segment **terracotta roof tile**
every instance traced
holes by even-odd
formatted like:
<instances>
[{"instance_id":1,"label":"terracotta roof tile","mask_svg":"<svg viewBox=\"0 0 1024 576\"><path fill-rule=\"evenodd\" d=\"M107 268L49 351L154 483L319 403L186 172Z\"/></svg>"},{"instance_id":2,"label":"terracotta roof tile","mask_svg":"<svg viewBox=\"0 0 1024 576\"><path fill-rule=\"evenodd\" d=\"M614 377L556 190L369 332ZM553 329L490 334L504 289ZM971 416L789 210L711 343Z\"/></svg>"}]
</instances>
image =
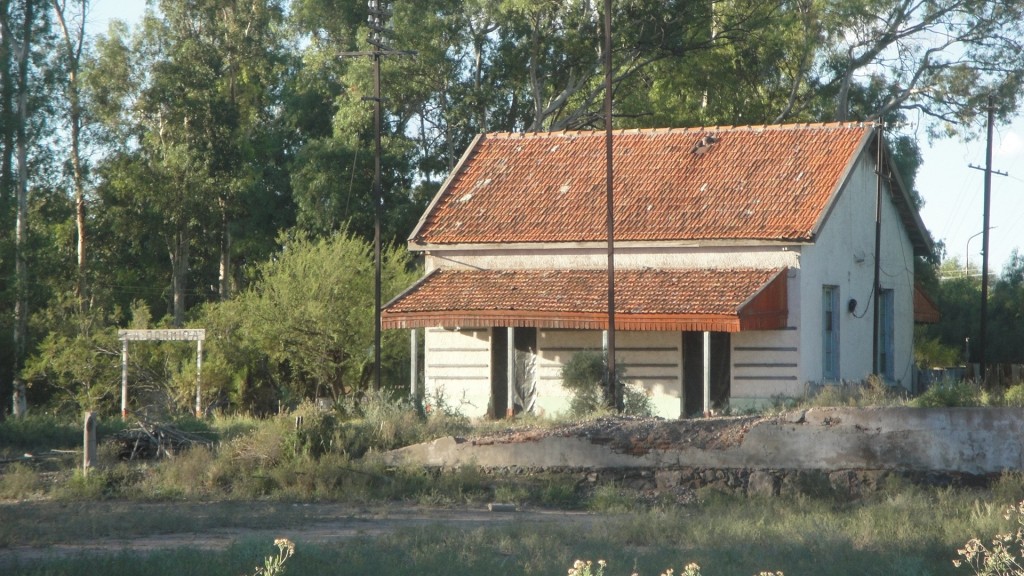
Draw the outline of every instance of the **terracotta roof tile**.
<instances>
[{"instance_id":1,"label":"terracotta roof tile","mask_svg":"<svg viewBox=\"0 0 1024 576\"><path fill-rule=\"evenodd\" d=\"M488 270L459 271L439 269L387 305L383 315L384 326L390 328L432 325L452 325L468 317L480 319L489 317L502 319L603 317L607 310L607 272L603 270ZM752 298L778 278L784 287L785 277L779 269L709 270L664 270L643 269L616 271L616 313L627 319L632 316L671 322L672 318L736 319ZM780 299L778 294L758 313L781 314L785 325L785 292L783 286ZM400 319L427 313L430 321L413 325ZM492 325L517 325L510 323L495 323Z\"/></svg>"},{"instance_id":2,"label":"terracotta roof tile","mask_svg":"<svg viewBox=\"0 0 1024 576\"><path fill-rule=\"evenodd\" d=\"M855 155L872 130L871 126L848 124L619 131L614 134L614 164L616 240L758 239L775 240L810 240L815 226ZM523 134L498 133L481 136L424 215L412 241L430 244L517 242L599 241L606 238L604 144L604 132L563 132ZM697 142L709 135L718 140L709 146L695 149Z\"/></svg>"}]
</instances>

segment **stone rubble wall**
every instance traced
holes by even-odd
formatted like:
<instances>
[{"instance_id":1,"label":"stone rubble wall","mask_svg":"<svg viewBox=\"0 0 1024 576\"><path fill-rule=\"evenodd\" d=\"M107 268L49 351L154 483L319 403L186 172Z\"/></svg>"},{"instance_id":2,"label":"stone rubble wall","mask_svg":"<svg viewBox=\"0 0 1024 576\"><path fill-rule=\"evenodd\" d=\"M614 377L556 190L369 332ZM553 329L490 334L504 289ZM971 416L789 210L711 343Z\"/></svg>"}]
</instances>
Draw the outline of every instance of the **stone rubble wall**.
<instances>
[{"instance_id":1,"label":"stone rubble wall","mask_svg":"<svg viewBox=\"0 0 1024 576\"><path fill-rule=\"evenodd\" d=\"M556 475L567 475L575 481L577 491L591 492L601 486L615 486L623 491L658 498L675 499L681 503L693 501L701 490L759 497L792 496L800 494L816 497L843 498L855 499L877 491L909 484L942 487L983 487L998 479L1000 475L978 475L959 473L915 472L880 470L844 470L831 472L819 470L680 468L659 470L643 469L607 469L603 470L556 468L539 468L529 469L512 466L483 469L489 476L543 479Z\"/></svg>"},{"instance_id":2,"label":"stone rubble wall","mask_svg":"<svg viewBox=\"0 0 1024 576\"><path fill-rule=\"evenodd\" d=\"M478 443L449 437L383 454L389 465L411 464L439 468L474 466L490 471L517 470L574 471L583 475L584 482L612 481L646 490L697 489L707 487L765 495L831 490L855 495L878 488L894 477L917 483L948 485L974 485L1007 472L1024 471L1024 408L828 408L794 412L753 424L738 444L720 448L673 447L653 448L643 453L628 453L589 438L549 436L515 443Z\"/></svg>"}]
</instances>

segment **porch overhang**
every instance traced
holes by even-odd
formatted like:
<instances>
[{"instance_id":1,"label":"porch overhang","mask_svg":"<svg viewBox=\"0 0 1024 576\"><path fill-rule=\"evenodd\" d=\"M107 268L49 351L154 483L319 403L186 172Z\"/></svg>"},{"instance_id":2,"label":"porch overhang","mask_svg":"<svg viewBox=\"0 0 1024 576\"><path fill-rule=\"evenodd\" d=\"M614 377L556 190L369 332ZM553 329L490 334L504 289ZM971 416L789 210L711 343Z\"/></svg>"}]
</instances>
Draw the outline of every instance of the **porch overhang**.
<instances>
[{"instance_id":1,"label":"porch overhang","mask_svg":"<svg viewBox=\"0 0 1024 576\"><path fill-rule=\"evenodd\" d=\"M429 274L385 306L382 315L382 329L407 329L429 327L531 327L555 329L602 330L608 327L607 302L607 272L603 270L458 270L438 269ZM690 269L682 270L628 269L615 271L616 329L630 331L701 331L728 332L781 329L788 325L786 269Z\"/></svg>"}]
</instances>

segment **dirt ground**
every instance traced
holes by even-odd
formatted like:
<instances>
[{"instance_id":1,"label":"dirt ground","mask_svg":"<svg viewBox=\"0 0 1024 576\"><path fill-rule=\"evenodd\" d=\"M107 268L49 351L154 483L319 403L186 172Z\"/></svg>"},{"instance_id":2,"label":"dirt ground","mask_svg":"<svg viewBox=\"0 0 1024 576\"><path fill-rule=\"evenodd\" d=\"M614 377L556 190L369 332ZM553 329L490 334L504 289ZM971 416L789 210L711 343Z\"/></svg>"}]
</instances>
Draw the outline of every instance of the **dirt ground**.
<instances>
[{"instance_id":1,"label":"dirt ground","mask_svg":"<svg viewBox=\"0 0 1024 576\"><path fill-rule=\"evenodd\" d=\"M166 527L140 527L136 534L70 539L57 543L42 539L34 544L16 545L0 549L0 569L8 562L50 558L62 555L71 556L116 553L125 551L140 552L186 548L222 550L237 542L264 540L268 543L283 537L302 544L328 544L360 538L368 538L403 530L440 526L467 529L515 523L533 525L552 523L578 525L583 530L599 520L601 516L583 512L521 509L512 511L490 511L487 506L456 508L434 508L391 504L369 507L325 503L301 504L276 504L293 509L273 514L280 520L280 526L270 526L275 523L263 517L254 521L255 526L200 526L186 531L168 531ZM159 504L132 502L111 503L120 518L157 517L173 510L174 515L188 514L188 508L209 508L227 505L222 503ZM0 503L0 522L5 514L19 513L19 503ZM32 513L30 508L20 512ZM251 506L265 506L261 502Z\"/></svg>"}]
</instances>

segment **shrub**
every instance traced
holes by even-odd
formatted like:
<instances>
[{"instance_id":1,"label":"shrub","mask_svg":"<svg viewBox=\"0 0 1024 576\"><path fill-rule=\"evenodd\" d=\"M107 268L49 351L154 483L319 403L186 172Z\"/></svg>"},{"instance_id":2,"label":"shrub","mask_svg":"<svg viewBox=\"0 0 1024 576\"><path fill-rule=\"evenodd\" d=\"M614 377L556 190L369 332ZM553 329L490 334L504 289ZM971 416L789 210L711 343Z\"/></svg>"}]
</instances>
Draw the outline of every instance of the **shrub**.
<instances>
[{"instance_id":1,"label":"shrub","mask_svg":"<svg viewBox=\"0 0 1024 576\"><path fill-rule=\"evenodd\" d=\"M572 395L569 408L570 415L577 418L600 414L608 410L608 400L606 396L608 367L606 355L596 351L583 351L574 355L562 368L561 375L563 385ZM623 391L623 414L646 417L653 413L652 405L645 391L639 387L629 385L624 382L625 370L621 364L616 364L616 386Z\"/></svg>"},{"instance_id":2,"label":"shrub","mask_svg":"<svg viewBox=\"0 0 1024 576\"><path fill-rule=\"evenodd\" d=\"M979 387L969 382L960 381L958 382L943 382L932 386L922 394L913 400L911 404L918 407L973 407L982 405L981 398L981 391Z\"/></svg>"},{"instance_id":3,"label":"shrub","mask_svg":"<svg viewBox=\"0 0 1024 576\"><path fill-rule=\"evenodd\" d=\"M634 416L652 416L654 412L653 404L646 391L639 386L636 386L627 384L623 389L624 399L624 414Z\"/></svg>"},{"instance_id":4,"label":"shrub","mask_svg":"<svg viewBox=\"0 0 1024 576\"><path fill-rule=\"evenodd\" d=\"M605 393L607 369L607 364L603 355L595 351L583 351L574 355L561 369L562 386L572 394L570 402L569 413L576 417L581 417L600 412L606 408Z\"/></svg>"},{"instance_id":5,"label":"shrub","mask_svg":"<svg viewBox=\"0 0 1024 576\"><path fill-rule=\"evenodd\" d=\"M1013 407L1024 407L1024 383L1009 387L1004 396L1004 399L1006 406Z\"/></svg>"}]
</instances>

